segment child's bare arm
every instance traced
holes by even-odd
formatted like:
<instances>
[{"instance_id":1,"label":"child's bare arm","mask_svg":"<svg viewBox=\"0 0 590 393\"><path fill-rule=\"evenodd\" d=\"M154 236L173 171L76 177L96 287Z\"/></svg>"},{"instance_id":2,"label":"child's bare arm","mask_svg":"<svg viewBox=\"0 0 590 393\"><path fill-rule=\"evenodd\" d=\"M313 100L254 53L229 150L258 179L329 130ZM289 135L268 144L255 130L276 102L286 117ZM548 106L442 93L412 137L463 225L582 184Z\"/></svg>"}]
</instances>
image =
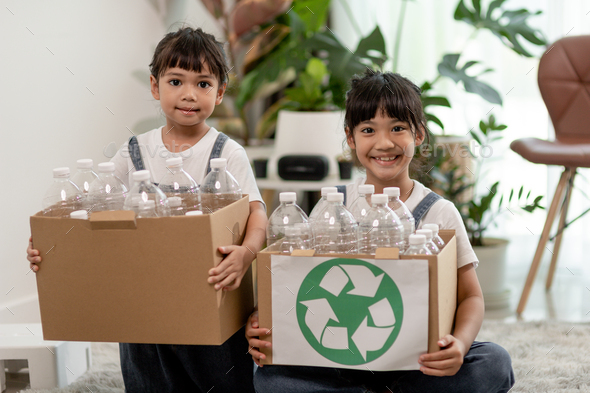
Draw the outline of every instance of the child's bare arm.
<instances>
[{"instance_id":1,"label":"child's bare arm","mask_svg":"<svg viewBox=\"0 0 590 393\"><path fill-rule=\"evenodd\" d=\"M248 319L246 326L245 334L249 344L249 351L254 361L259 367L264 367L259 361L267 357L259 351L259 348L263 347L267 348L271 348L271 343L260 339L261 337L270 335L271 331L266 328L260 328L258 320L258 311L255 311Z\"/></svg>"},{"instance_id":2,"label":"child's bare arm","mask_svg":"<svg viewBox=\"0 0 590 393\"><path fill-rule=\"evenodd\" d=\"M261 248L265 241L266 235L267 218L265 210L261 202L255 201L249 203L250 209L250 213L246 229L244 241L241 246L232 245L219 247L219 251L226 256L219 265L209 271L208 283L215 284L215 289L232 290L238 288L244 275L252 262L255 258L256 254Z\"/></svg>"},{"instance_id":3,"label":"child's bare arm","mask_svg":"<svg viewBox=\"0 0 590 393\"><path fill-rule=\"evenodd\" d=\"M453 334L441 338L438 343L442 350L437 352L420 356L421 370L424 374L438 376L447 376L456 374L463 363L463 359L469 350L479 331L483 320L484 306L483 297L474 266L470 264L458 269L458 305L455 320L455 328Z\"/></svg>"}]
</instances>

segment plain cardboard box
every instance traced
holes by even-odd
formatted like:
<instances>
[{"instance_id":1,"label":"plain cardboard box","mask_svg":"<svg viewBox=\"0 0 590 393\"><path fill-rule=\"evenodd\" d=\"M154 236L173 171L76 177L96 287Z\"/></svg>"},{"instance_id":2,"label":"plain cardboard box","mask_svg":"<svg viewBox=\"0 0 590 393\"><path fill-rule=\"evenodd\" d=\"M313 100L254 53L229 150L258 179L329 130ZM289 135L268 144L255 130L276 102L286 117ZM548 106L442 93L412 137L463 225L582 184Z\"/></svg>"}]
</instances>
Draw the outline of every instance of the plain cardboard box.
<instances>
[{"instance_id":1,"label":"plain cardboard box","mask_svg":"<svg viewBox=\"0 0 590 393\"><path fill-rule=\"evenodd\" d=\"M428 345L428 353L440 350L437 341L446 334L450 334L453 327L456 307L457 291L457 263L455 230L441 230L439 234L446 244L438 255L426 256L427 255L406 256L402 255L399 259L428 259L429 285ZM259 324L263 327L272 327L272 286L271 255L278 253L264 250L257 254L257 283L259 318ZM330 256L342 258L355 258L370 259L375 257L367 255L330 254ZM261 360L261 364L272 364L272 349L261 348L261 352L266 355L266 360ZM393 253L387 252L392 250L382 250L386 252L376 257L381 259L398 259L397 250ZM314 255L310 250L303 250L300 255ZM272 335L263 339L272 343Z\"/></svg>"},{"instance_id":2,"label":"plain cardboard box","mask_svg":"<svg viewBox=\"0 0 590 393\"><path fill-rule=\"evenodd\" d=\"M249 215L248 196L240 200L214 213L200 216L188 216L135 219L135 213L131 211L94 212L88 220L46 217L38 213L30 219L34 247L38 249L43 260L36 275L44 339L49 340L218 345L223 343L244 325L253 308L252 272L250 268L236 291L215 291L213 285L207 283L208 271L222 261L222 255L217 249L221 245L241 244Z\"/></svg>"}]
</instances>

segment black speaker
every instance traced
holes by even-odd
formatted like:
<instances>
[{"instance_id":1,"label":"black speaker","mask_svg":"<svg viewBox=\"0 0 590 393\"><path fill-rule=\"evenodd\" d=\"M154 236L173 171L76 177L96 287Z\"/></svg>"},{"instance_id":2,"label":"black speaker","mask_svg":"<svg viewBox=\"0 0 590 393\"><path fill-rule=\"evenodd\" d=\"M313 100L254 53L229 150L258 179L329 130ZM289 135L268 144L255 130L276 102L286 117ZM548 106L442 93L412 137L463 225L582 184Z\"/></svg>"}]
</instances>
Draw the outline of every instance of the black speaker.
<instances>
[{"instance_id":1,"label":"black speaker","mask_svg":"<svg viewBox=\"0 0 590 393\"><path fill-rule=\"evenodd\" d=\"M323 179L328 175L329 169L329 162L327 157L319 155L290 155L281 157L278 162L278 173L281 178L285 180L315 181L319 181Z\"/></svg>"}]
</instances>

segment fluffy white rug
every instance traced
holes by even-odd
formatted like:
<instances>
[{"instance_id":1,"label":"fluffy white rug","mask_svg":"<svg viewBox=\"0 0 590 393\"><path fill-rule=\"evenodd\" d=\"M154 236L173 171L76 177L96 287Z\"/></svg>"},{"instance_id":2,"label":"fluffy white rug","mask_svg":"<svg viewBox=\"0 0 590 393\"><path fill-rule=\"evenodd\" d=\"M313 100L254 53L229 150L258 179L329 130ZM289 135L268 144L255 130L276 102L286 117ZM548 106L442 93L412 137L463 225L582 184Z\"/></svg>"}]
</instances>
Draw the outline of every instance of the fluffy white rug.
<instances>
[{"instance_id":1,"label":"fluffy white rug","mask_svg":"<svg viewBox=\"0 0 590 393\"><path fill-rule=\"evenodd\" d=\"M538 393L543 392L561 392L565 393L582 392L590 392L590 324L574 324L550 322L532 322L504 323L500 321L485 320L478 337L478 341L491 341L503 346L511 354L516 381L511 393L522 392ZM120 368L117 344L105 343L93 343L93 368L66 389L38 390L26 390L21 392L33 393L124 393L124 388Z\"/></svg>"}]
</instances>

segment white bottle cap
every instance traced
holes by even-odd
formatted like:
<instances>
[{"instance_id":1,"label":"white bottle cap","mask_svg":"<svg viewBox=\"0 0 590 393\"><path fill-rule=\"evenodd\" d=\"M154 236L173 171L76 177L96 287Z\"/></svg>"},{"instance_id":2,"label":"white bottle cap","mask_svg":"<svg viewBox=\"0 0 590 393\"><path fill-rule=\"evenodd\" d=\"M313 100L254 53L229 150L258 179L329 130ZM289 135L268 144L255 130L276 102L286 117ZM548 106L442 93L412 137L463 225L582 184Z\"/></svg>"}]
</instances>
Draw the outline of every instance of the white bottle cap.
<instances>
[{"instance_id":1,"label":"white bottle cap","mask_svg":"<svg viewBox=\"0 0 590 393\"><path fill-rule=\"evenodd\" d=\"M429 229L433 232L433 236L439 233L439 228L438 224L424 224L423 227L423 229Z\"/></svg>"},{"instance_id":2,"label":"white bottle cap","mask_svg":"<svg viewBox=\"0 0 590 393\"><path fill-rule=\"evenodd\" d=\"M211 168L225 168L227 165L227 159L223 158L216 158L210 160L210 164Z\"/></svg>"},{"instance_id":3,"label":"white bottle cap","mask_svg":"<svg viewBox=\"0 0 590 393\"><path fill-rule=\"evenodd\" d=\"M412 245L416 245L425 244L426 242L426 237L423 235L417 234L413 234L409 236L409 243Z\"/></svg>"},{"instance_id":4,"label":"white bottle cap","mask_svg":"<svg viewBox=\"0 0 590 393\"><path fill-rule=\"evenodd\" d=\"M149 180L150 178L150 171L148 170L139 170L141 171L137 171L132 174L132 179L135 181L142 181Z\"/></svg>"},{"instance_id":5,"label":"white bottle cap","mask_svg":"<svg viewBox=\"0 0 590 393\"><path fill-rule=\"evenodd\" d=\"M77 160L77 168L80 169L92 169L93 167L93 160L91 159L81 159Z\"/></svg>"},{"instance_id":6,"label":"white bottle cap","mask_svg":"<svg viewBox=\"0 0 590 393\"><path fill-rule=\"evenodd\" d=\"M98 164L98 171L101 173L111 173L115 171L115 164L112 162L104 162Z\"/></svg>"},{"instance_id":7,"label":"white bottle cap","mask_svg":"<svg viewBox=\"0 0 590 393\"><path fill-rule=\"evenodd\" d=\"M416 234L424 235L426 237L427 241L432 239L433 235L433 234L432 230L428 229L418 229L420 230L416 230Z\"/></svg>"},{"instance_id":8,"label":"white bottle cap","mask_svg":"<svg viewBox=\"0 0 590 393\"><path fill-rule=\"evenodd\" d=\"M399 187L387 187L383 189L384 194L385 194L391 197L399 197L400 195L400 191Z\"/></svg>"},{"instance_id":9,"label":"white bottle cap","mask_svg":"<svg viewBox=\"0 0 590 393\"><path fill-rule=\"evenodd\" d=\"M181 167L183 163L182 157L171 157L166 160L166 166L169 167Z\"/></svg>"},{"instance_id":10,"label":"white bottle cap","mask_svg":"<svg viewBox=\"0 0 590 393\"><path fill-rule=\"evenodd\" d=\"M301 234L301 229L298 227L286 227L285 230L285 235L288 236L300 236Z\"/></svg>"},{"instance_id":11,"label":"white bottle cap","mask_svg":"<svg viewBox=\"0 0 590 393\"><path fill-rule=\"evenodd\" d=\"M53 177L56 178L65 178L69 177L70 173L70 171L69 167L61 167L53 169Z\"/></svg>"},{"instance_id":12,"label":"white bottle cap","mask_svg":"<svg viewBox=\"0 0 590 393\"><path fill-rule=\"evenodd\" d=\"M203 212L199 210L193 210L195 211L190 211L186 212L185 216L192 216L203 215Z\"/></svg>"},{"instance_id":13,"label":"white bottle cap","mask_svg":"<svg viewBox=\"0 0 590 393\"><path fill-rule=\"evenodd\" d=\"M156 202L154 201L156 200L149 200L141 202L140 201L139 207L142 209L155 209Z\"/></svg>"},{"instance_id":14,"label":"white bottle cap","mask_svg":"<svg viewBox=\"0 0 590 393\"><path fill-rule=\"evenodd\" d=\"M371 197L371 204L387 204L388 202L388 196L384 194L372 194Z\"/></svg>"},{"instance_id":15,"label":"white bottle cap","mask_svg":"<svg viewBox=\"0 0 590 393\"><path fill-rule=\"evenodd\" d=\"M168 200L170 207L176 207L181 206L182 202L182 201L181 197L168 197Z\"/></svg>"},{"instance_id":16,"label":"white bottle cap","mask_svg":"<svg viewBox=\"0 0 590 393\"><path fill-rule=\"evenodd\" d=\"M296 202L297 197L295 192L281 192L279 195L279 201L282 202Z\"/></svg>"},{"instance_id":17,"label":"white bottle cap","mask_svg":"<svg viewBox=\"0 0 590 393\"><path fill-rule=\"evenodd\" d=\"M329 193L334 193L338 192L338 189L335 187L322 187L321 190L321 196L326 198Z\"/></svg>"},{"instance_id":18,"label":"white bottle cap","mask_svg":"<svg viewBox=\"0 0 590 393\"><path fill-rule=\"evenodd\" d=\"M368 184L363 184L365 185L360 185L358 188L358 192L361 194L374 194L375 190L375 189L374 185Z\"/></svg>"},{"instance_id":19,"label":"white bottle cap","mask_svg":"<svg viewBox=\"0 0 590 393\"><path fill-rule=\"evenodd\" d=\"M344 200L344 195L345 194L336 192L337 193L329 193L327 196L327 201L330 202L338 202L342 203Z\"/></svg>"},{"instance_id":20,"label":"white bottle cap","mask_svg":"<svg viewBox=\"0 0 590 393\"><path fill-rule=\"evenodd\" d=\"M75 211L70 214L70 218L77 219L88 219L88 214L87 210L79 210Z\"/></svg>"}]
</instances>

